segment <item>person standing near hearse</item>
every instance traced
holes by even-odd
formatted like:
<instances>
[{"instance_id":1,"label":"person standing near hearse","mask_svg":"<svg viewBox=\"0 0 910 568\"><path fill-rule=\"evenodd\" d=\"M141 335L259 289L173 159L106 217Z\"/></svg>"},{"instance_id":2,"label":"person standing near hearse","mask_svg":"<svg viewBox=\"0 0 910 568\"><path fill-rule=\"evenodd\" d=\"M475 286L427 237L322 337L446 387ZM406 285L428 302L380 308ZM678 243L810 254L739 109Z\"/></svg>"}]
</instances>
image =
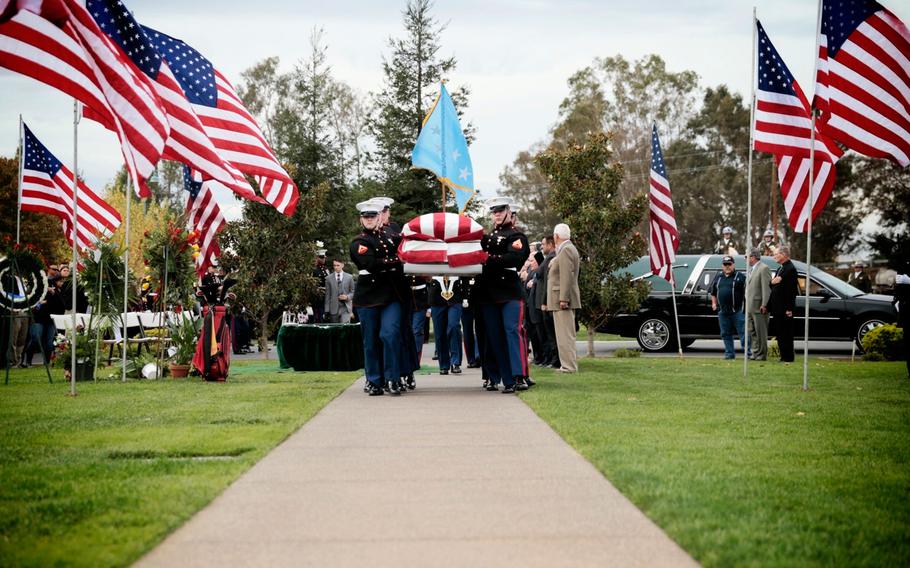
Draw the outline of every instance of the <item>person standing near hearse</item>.
<instances>
[{"instance_id":1,"label":"person standing near hearse","mask_svg":"<svg viewBox=\"0 0 910 568\"><path fill-rule=\"evenodd\" d=\"M716 275L711 287L711 293L712 309L717 313L721 336L724 343L725 350L724 359L730 360L735 359L735 345L733 337L734 328L745 352L744 321L745 275L736 271L733 257L728 255L722 258L722 271Z\"/></svg>"},{"instance_id":2,"label":"person standing near hearse","mask_svg":"<svg viewBox=\"0 0 910 568\"><path fill-rule=\"evenodd\" d=\"M790 259L790 246L782 245L775 252L774 259L781 265L771 280L770 312L775 322L781 362L794 362L794 324L795 300L798 293L798 277L797 270Z\"/></svg>"},{"instance_id":3,"label":"person standing near hearse","mask_svg":"<svg viewBox=\"0 0 910 568\"><path fill-rule=\"evenodd\" d=\"M768 312L768 304L770 300L770 283L771 277L770 268L760 260L761 254L759 249L755 248L750 253L748 260L750 268L750 275L746 292L746 316L748 320L749 335L750 339L751 359L762 361L767 360L767 341L769 317Z\"/></svg>"},{"instance_id":4,"label":"person standing near hearse","mask_svg":"<svg viewBox=\"0 0 910 568\"><path fill-rule=\"evenodd\" d=\"M547 280L547 310L552 313L555 327L557 348L561 365L558 371L565 373L574 373L578 371L577 361L576 342L575 311L581 307L579 283L580 257L577 249L571 241L571 233L568 225L561 223L554 227L553 237L556 245L556 254L549 264Z\"/></svg>"}]
</instances>

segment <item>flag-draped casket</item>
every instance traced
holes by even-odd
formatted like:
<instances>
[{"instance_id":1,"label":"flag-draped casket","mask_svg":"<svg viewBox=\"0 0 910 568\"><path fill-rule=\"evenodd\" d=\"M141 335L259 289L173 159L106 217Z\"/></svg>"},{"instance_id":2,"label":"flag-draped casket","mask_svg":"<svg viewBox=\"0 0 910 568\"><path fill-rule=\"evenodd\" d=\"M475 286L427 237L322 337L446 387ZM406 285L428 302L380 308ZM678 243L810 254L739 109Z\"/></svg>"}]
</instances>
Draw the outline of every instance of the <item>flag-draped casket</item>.
<instances>
[{"instance_id":1,"label":"flag-draped casket","mask_svg":"<svg viewBox=\"0 0 910 568\"><path fill-rule=\"evenodd\" d=\"M479 274L488 254L482 250L481 241L484 231L482 226L471 218L453 213L437 213L425 214L414 218L403 227L399 255L404 264L404 272L412 274L439 275L466 275Z\"/></svg>"}]
</instances>

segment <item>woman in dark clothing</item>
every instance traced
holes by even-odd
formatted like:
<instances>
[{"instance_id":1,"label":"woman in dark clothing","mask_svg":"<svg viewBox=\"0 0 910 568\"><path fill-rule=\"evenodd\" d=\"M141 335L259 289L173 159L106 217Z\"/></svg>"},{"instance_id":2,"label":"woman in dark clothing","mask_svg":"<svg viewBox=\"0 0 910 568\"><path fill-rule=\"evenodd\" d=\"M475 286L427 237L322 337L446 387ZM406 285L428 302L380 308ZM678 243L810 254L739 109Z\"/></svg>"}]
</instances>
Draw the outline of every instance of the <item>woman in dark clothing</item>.
<instances>
[{"instance_id":1,"label":"woman in dark clothing","mask_svg":"<svg viewBox=\"0 0 910 568\"><path fill-rule=\"evenodd\" d=\"M53 354L56 329L52 316L62 314L66 311L61 290L63 281L58 277L53 277L48 280L48 290L46 298L33 308L33 323L31 324L29 342L26 348L26 366L30 366L35 352L41 350L46 364L50 362L50 358Z\"/></svg>"}]
</instances>

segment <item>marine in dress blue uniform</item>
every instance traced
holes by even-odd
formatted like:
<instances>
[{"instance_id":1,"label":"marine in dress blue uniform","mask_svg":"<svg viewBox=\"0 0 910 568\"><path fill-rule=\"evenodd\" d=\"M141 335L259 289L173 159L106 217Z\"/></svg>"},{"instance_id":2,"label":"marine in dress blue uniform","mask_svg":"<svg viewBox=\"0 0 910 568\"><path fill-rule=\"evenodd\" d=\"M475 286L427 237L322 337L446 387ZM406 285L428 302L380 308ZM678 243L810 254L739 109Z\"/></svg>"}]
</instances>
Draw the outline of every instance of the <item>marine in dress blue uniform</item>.
<instances>
[{"instance_id":1,"label":"marine in dress blue uniform","mask_svg":"<svg viewBox=\"0 0 910 568\"><path fill-rule=\"evenodd\" d=\"M363 231L352 240L349 249L351 258L358 269L359 275L353 301L362 329L366 379L368 392L371 396L382 395L385 386L393 396L401 393L401 347L403 296L401 288L404 281L401 262L396 249L389 240L383 237L380 225L381 204L371 201L366 201L357 204Z\"/></svg>"},{"instance_id":2,"label":"marine in dress blue uniform","mask_svg":"<svg viewBox=\"0 0 910 568\"><path fill-rule=\"evenodd\" d=\"M450 372L457 374L461 373L462 353L462 344L461 319L466 290L464 280L457 277L434 277L429 284L429 289L431 312L437 349L440 374L446 375Z\"/></svg>"},{"instance_id":3,"label":"marine in dress blue uniform","mask_svg":"<svg viewBox=\"0 0 910 568\"><path fill-rule=\"evenodd\" d=\"M527 358L527 344L523 334L524 297L518 272L530 254L530 247L527 237L513 226L510 207L513 201L505 196L488 200L486 204L493 216L494 228L490 234L483 237L482 246L489 256L484 264L479 284L483 289L483 293L479 295L489 350L495 359L495 370L490 366L485 368L490 379L492 390L496 390L496 384L503 383L503 393L510 393L528 388L525 379L528 375Z\"/></svg>"},{"instance_id":4,"label":"marine in dress blue uniform","mask_svg":"<svg viewBox=\"0 0 910 568\"><path fill-rule=\"evenodd\" d=\"M401 380L404 386L409 390L416 388L414 373L419 369L420 365L418 350L412 346L411 338L414 334L412 327L412 318L414 310L414 300L413 295L409 290L410 285L407 277L402 274L396 278L396 289L402 290L403 307L401 329L402 334L401 341L400 366ZM401 234L401 226L391 221L390 217L392 204L394 204L394 199L380 196L371 198L370 201L381 204L382 208L379 215L381 237L397 252L402 239Z\"/></svg>"}]
</instances>

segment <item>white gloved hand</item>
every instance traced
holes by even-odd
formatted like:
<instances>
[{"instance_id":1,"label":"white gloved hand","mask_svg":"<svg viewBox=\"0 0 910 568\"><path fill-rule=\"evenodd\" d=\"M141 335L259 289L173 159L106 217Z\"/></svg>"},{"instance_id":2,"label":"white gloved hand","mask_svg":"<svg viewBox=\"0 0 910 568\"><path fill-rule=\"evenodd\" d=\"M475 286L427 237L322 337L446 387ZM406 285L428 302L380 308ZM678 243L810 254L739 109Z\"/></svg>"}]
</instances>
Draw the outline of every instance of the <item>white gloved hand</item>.
<instances>
[{"instance_id":1,"label":"white gloved hand","mask_svg":"<svg viewBox=\"0 0 910 568\"><path fill-rule=\"evenodd\" d=\"M469 306L469 301L466 299L464 299L462 303L463 308L468 308Z\"/></svg>"}]
</instances>

